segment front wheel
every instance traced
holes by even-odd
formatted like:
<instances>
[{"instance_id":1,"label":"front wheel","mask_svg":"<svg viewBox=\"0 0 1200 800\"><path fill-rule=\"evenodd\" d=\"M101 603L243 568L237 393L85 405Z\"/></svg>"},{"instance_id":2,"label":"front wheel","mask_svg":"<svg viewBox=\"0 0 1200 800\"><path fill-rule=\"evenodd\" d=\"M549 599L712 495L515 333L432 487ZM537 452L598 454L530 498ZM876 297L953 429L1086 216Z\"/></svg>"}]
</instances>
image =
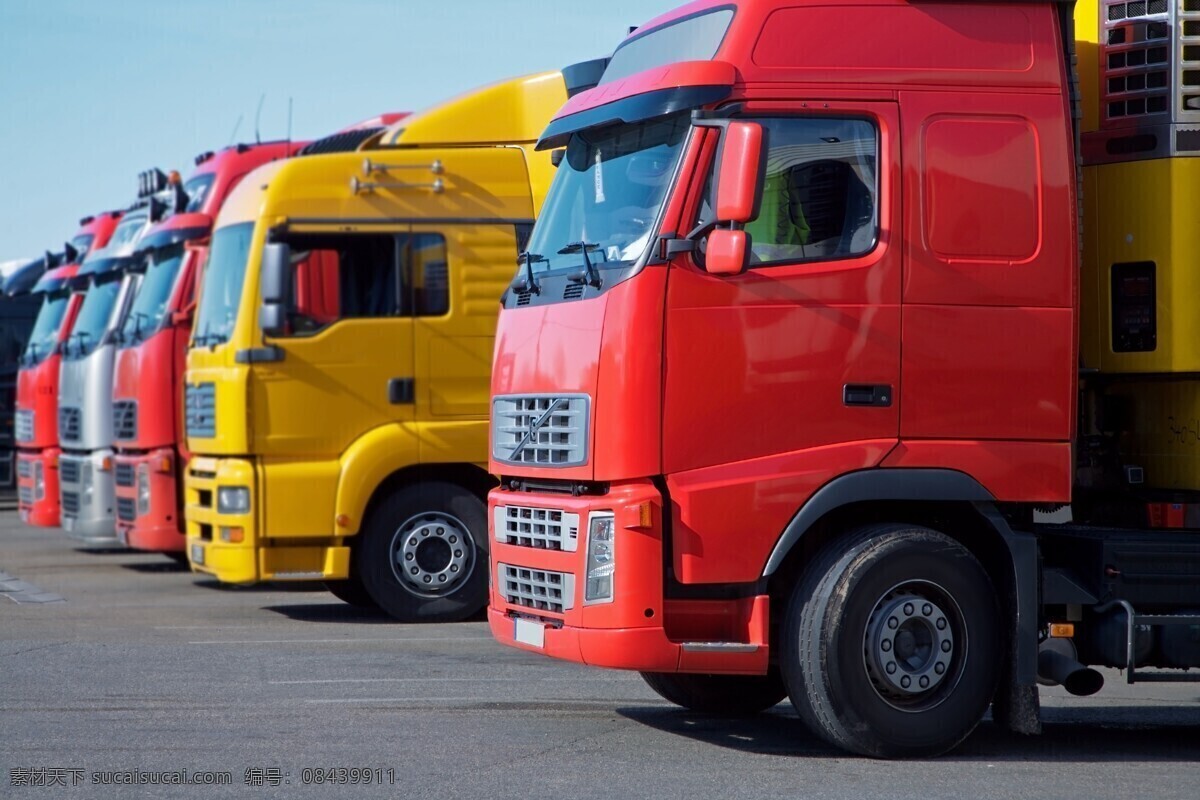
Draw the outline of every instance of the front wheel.
<instances>
[{"instance_id":1,"label":"front wheel","mask_svg":"<svg viewBox=\"0 0 1200 800\"><path fill-rule=\"evenodd\" d=\"M486 506L482 499L465 489L452 484L438 482L406 486L380 502L364 525L357 565L366 592L383 611L402 622L450 622L464 620L480 611L487 603L489 562Z\"/></svg>"},{"instance_id":2,"label":"front wheel","mask_svg":"<svg viewBox=\"0 0 1200 800\"><path fill-rule=\"evenodd\" d=\"M791 700L808 727L832 744L860 755L889 758L939 755L958 745L977 726L994 694L1004 649L995 593L986 570L965 547L940 532L908 525L877 525L860 529L818 556L793 593L784 626L782 669Z\"/></svg>"},{"instance_id":3,"label":"front wheel","mask_svg":"<svg viewBox=\"0 0 1200 800\"><path fill-rule=\"evenodd\" d=\"M641 672L641 676L651 689L670 702L693 711L730 716L751 716L773 707L786 697L787 693L778 670L773 668L764 676Z\"/></svg>"}]
</instances>

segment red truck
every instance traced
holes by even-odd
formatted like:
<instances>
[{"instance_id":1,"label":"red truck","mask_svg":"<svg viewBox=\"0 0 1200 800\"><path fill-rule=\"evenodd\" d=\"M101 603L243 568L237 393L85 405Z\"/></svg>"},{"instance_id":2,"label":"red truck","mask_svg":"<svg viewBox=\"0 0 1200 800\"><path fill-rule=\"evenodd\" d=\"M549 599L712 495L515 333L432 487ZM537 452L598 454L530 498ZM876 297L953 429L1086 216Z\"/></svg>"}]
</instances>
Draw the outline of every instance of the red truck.
<instances>
[{"instance_id":1,"label":"red truck","mask_svg":"<svg viewBox=\"0 0 1200 800\"><path fill-rule=\"evenodd\" d=\"M493 368L491 542L491 631L501 643L573 662L636 670L666 699L696 710L753 714L789 697L807 727L853 753L885 757L940 754L962 742L992 705L995 720L1017 731L1038 730L1037 679L1085 696L1102 688L1100 665L1124 669L1129 683L1199 679L1200 653L1200 464L1194 450L1200 350L1194 314L1200 102L1191 48L1200 26L1196 4L1117 2L1070 3L781 0L701 0L635 30L614 53L598 86L569 100L538 145L563 150L558 173L500 314Z\"/></svg>"},{"instance_id":2,"label":"red truck","mask_svg":"<svg viewBox=\"0 0 1200 800\"><path fill-rule=\"evenodd\" d=\"M18 501L20 517L27 524L42 527L60 526L59 486L57 469L59 453L57 402L61 359L60 350L68 336L83 299L82 293L72 293L69 281L88 252L105 247L123 214L119 210L82 218L78 231L68 244L66 260L75 262L49 269L31 290L44 298L23 357L17 383L15 434L17 448Z\"/></svg>"},{"instance_id":3,"label":"red truck","mask_svg":"<svg viewBox=\"0 0 1200 800\"><path fill-rule=\"evenodd\" d=\"M166 553L182 559L185 547L185 521L183 516L182 469L190 457L183 432L183 375L198 287L213 223L225 199L247 174L262 164L296 155L350 149L407 115L399 111L368 119L318 141L241 144L196 157L196 169L181 188L186 197L185 211L170 216L147 233L140 245L145 254L145 273L122 332L116 359L113 392L113 426L116 454L114 458L117 536L133 549Z\"/></svg>"},{"instance_id":4,"label":"red truck","mask_svg":"<svg viewBox=\"0 0 1200 800\"><path fill-rule=\"evenodd\" d=\"M114 369L113 398L114 472L117 536L127 547L182 555L184 539L180 481L188 457L182 435L182 377L198 282L212 224L226 196L251 171L264 163L289 156L304 146L303 142L275 142L251 145L241 144L196 156L196 169L181 187L180 209L146 232L140 243L143 276L120 335ZM142 180L163 182L158 170L143 174Z\"/></svg>"}]
</instances>

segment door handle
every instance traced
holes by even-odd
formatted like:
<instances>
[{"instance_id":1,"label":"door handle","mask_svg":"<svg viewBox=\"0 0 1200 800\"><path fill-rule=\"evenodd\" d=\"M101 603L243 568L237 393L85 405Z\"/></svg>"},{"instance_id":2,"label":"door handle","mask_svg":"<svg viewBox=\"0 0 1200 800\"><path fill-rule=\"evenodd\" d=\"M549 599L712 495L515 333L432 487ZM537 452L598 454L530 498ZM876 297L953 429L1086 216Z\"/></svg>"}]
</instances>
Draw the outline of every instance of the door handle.
<instances>
[{"instance_id":1,"label":"door handle","mask_svg":"<svg viewBox=\"0 0 1200 800\"><path fill-rule=\"evenodd\" d=\"M415 387L413 378L394 378L388 381L388 399L390 404L397 405L414 403L415 399Z\"/></svg>"},{"instance_id":2,"label":"door handle","mask_svg":"<svg viewBox=\"0 0 1200 800\"><path fill-rule=\"evenodd\" d=\"M888 407L892 405L893 390L891 385L874 385L848 384L843 387L843 402L845 406Z\"/></svg>"}]
</instances>

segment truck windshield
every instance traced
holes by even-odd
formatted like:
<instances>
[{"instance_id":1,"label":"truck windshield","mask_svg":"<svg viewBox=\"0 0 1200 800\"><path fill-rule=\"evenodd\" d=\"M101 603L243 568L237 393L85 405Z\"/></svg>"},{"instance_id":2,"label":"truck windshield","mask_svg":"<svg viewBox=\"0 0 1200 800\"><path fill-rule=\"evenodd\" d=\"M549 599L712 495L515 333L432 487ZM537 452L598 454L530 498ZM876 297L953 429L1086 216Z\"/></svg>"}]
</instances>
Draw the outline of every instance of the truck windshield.
<instances>
[{"instance_id":1,"label":"truck windshield","mask_svg":"<svg viewBox=\"0 0 1200 800\"><path fill-rule=\"evenodd\" d=\"M184 191L188 197L188 201L185 211L189 213L201 212L203 208L216 177L216 173L207 173L189 179L184 186Z\"/></svg>"},{"instance_id":2,"label":"truck windshield","mask_svg":"<svg viewBox=\"0 0 1200 800\"><path fill-rule=\"evenodd\" d=\"M109 323L120 290L122 275L113 274L92 285L87 291L84 301L67 342L64 355L68 359L85 357L98 347Z\"/></svg>"},{"instance_id":3,"label":"truck windshield","mask_svg":"<svg viewBox=\"0 0 1200 800\"><path fill-rule=\"evenodd\" d=\"M150 257L150 261L122 330L121 342L125 346L136 345L158 329L166 315L173 288L183 260L183 249L182 244L155 251Z\"/></svg>"},{"instance_id":4,"label":"truck windshield","mask_svg":"<svg viewBox=\"0 0 1200 800\"><path fill-rule=\"evenodd\" d=\"M95 238L95 234L82 234L73 238L70 243L72 248L78 252L77 261L81 262L86 256Z\"/></svg>"},{"instance_id":5,"label":"truck windshield","mask_svg":"<svg viewBox=\"0 0 1200 800\"><path fill-rule=\"evenodd\" d=\"M47 295L39 311L25 351L25 361L30 366L39 363L49 355L54 349L69 300L69 295L64 293L53 295Z\"/></svg>"},{"instance_id":6,"label":"truck windshield","mask_svg":"<svg viewBox=\"0 0 1200 800\"><path fill-rule=\"evenodd\" d=\"M193 345L201 347L225 343L232 334L243 289L254 226L253 221L220 228L213 236L207 264L204 271L201 298L198 306Z\"/></svg>"},{"instance_id":7,"label":"truck windshield","mask_svg":"<svg viewBox=\"0 0 1200 800\"><path fill-rule=\"evenodd\" d=\"M662 120L582 132L572 137L530 241L527 255L535 273L575 270L584 265L584 253L595 270L631 267L640 259L650 245L654 226L679 159L690 124L688 115L678 115Z\"/></svg>"}]
</instances>

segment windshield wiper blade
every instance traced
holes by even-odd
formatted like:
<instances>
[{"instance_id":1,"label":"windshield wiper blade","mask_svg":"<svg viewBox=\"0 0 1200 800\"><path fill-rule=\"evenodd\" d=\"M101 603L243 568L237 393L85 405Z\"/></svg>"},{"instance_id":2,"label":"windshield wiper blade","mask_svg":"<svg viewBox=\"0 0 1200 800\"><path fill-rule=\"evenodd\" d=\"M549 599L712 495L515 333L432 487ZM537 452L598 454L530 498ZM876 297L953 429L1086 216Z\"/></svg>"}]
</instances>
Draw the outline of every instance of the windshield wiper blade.
<instances>
[{"instance_id":1,"label":"windshield wiper blade","mask_svg":"<svg viewBox=\"0 0 1200 800\"><path fill-rule=\"evenodd\" d=\"M585 283L599 289L601 282L599 273L592 263L588 253L599 251L600 244L578 241L567 245L557 252L561 255L582 255L584 263L582 269L573 272L568 275L568 279L577 283Z\"/></svg>"},{"instance_id":2,"label":"windshield wiper blade","mask_svg":"<svg viewBox=\"0 0 1200 800\"><path fill-rule=\"evenodd\" d=\"M523 271L518 273L512 284L513 288L520 292L531 291L535 294L540 294L540 285L535 276L532 264L537 263L545 263L549 264L549 260L545 256L528 251L524 251L518 255L518 264L524 267Z\"/></svg>"}]
</instances>

